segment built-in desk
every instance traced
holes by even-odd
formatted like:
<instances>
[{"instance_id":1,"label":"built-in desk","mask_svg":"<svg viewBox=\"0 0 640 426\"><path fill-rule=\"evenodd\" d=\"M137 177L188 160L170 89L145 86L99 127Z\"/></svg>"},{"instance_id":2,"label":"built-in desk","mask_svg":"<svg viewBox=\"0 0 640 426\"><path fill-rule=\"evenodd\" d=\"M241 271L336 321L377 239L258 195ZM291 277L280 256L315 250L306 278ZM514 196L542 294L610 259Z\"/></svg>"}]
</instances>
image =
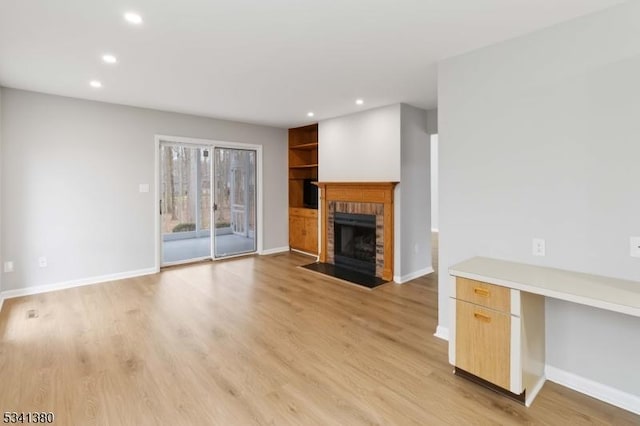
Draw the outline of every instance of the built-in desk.
<instances>
[{"instance_id":1,"label":"built-in desk","mask_svg":"<svg viewBox=\"0 0 640 426\"><path fill-rule=\"evenodd\" d=\"M451 283L451 322L449 352L449 359L458 374L505 392L529 406L544 384L545 350L545 329L544 298L548 297L640 317L640 282L624 280L488 258L476 257L450 267Z\"/></svg>"}]
</instances>

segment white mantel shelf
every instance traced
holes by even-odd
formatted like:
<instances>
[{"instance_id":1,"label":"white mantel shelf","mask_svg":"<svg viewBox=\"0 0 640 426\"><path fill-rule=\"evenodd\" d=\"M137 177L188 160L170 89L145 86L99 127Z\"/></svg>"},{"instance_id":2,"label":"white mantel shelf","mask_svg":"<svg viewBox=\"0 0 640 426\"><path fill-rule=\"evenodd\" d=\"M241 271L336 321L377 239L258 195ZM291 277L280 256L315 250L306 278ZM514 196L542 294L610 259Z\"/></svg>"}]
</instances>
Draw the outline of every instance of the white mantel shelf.
<instances>
[{"instance_id":1,"label":"white mantel shelf","mask_svg":"<svg viewBox=\"0 0 640 426\"><path fill-rule=\"evenodd\" d=\"M625 314L640 317L640 282L619 279L563 270L554 268L531 265L483 257L475 257L448 268L450 275L481 281L522 291Z\"/></svg>"}]
</instances>

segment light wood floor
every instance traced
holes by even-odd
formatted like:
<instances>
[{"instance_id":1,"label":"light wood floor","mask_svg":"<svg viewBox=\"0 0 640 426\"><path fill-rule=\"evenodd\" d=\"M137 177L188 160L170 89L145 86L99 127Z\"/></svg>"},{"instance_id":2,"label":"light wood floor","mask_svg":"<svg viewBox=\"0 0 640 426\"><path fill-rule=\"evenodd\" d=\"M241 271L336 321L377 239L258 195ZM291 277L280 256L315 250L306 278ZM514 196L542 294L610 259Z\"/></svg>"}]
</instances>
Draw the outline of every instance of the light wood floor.
<instances>
[{"instance_id":1,"label":"light wood floor","mask_svg":"<svg viewBox=\"0 0 640 426\"><path fill-rule=\"evenodd\" d=\"M404 285L389 284L372 291L346 285L295 267L311 260L303 255L289 254L247 258L169 269L157 275L8 300L0 315L0 411L54 411L58 425L230 425L261 424L322 425L555 424L640 424L639 417L549 382L529 409L453 375L447 360L447 343L432 336L437 321L437 281L435 274Z\"/></svg>"}]
</instances>

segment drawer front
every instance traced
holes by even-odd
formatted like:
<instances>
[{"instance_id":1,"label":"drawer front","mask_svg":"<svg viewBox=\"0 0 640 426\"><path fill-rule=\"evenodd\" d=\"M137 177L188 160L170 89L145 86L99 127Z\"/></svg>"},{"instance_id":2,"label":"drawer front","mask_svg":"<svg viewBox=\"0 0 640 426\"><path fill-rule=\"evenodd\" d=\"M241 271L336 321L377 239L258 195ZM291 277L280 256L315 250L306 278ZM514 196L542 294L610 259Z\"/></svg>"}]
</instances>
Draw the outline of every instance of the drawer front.
<instances>
[{"instance_id":1,"label":"drawer front","mask_svg":"<svg viewBox=\"0 0 640 426\"><path fill-rule=\"evenodd\" d=\"M456 280L456 299L462 300L510 314L510 289L505 287L498 286L478 281L457 277Z\"/></svg>"},{"instance_id":2,"label":"drawer front","mask_svg":"<svg viewBox=\"0 0 640 426\"><path fill-rule=\"evenodd\" d=\"M464 301L456 300L456 367L460 368L505 389L510 390L510 345L511 315L487 309Z\"/></svg>"},{"instance_id":3,"label":"drawer front","mask_svg":"<svg viewBox=\"0 0 640 426\"><path fill-rule=\"evenodd\" d=\"M290 208L289 211L290 216L299 216L304 217L317 218L318 216L318 210L316 209L298 208Z\"/></svg>"}]
</instances>

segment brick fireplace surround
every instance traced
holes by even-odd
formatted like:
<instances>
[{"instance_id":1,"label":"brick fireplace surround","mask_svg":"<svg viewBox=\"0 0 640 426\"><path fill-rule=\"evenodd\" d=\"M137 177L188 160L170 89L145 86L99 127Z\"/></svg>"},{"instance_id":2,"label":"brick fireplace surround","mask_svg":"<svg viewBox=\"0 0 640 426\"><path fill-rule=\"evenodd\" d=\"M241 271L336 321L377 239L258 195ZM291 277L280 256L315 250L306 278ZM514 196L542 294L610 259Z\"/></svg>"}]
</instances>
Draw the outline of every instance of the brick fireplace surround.
<instances>
[{"instance_id":1,"label":"brick fireplace surround","mask_svg":"<svg viewBox=\"0 0 640 426\"><path fill-rule=\"evenodd\" d=\"M366 214L376 215L376 276L388 281L393 280L393 228L394 224L393 209L393 196L394 188L397 182L317 182L320 189L321 219L321 239L319 261L325 263L334 264L334 212Z\"/></svg>"}]
</instances>

